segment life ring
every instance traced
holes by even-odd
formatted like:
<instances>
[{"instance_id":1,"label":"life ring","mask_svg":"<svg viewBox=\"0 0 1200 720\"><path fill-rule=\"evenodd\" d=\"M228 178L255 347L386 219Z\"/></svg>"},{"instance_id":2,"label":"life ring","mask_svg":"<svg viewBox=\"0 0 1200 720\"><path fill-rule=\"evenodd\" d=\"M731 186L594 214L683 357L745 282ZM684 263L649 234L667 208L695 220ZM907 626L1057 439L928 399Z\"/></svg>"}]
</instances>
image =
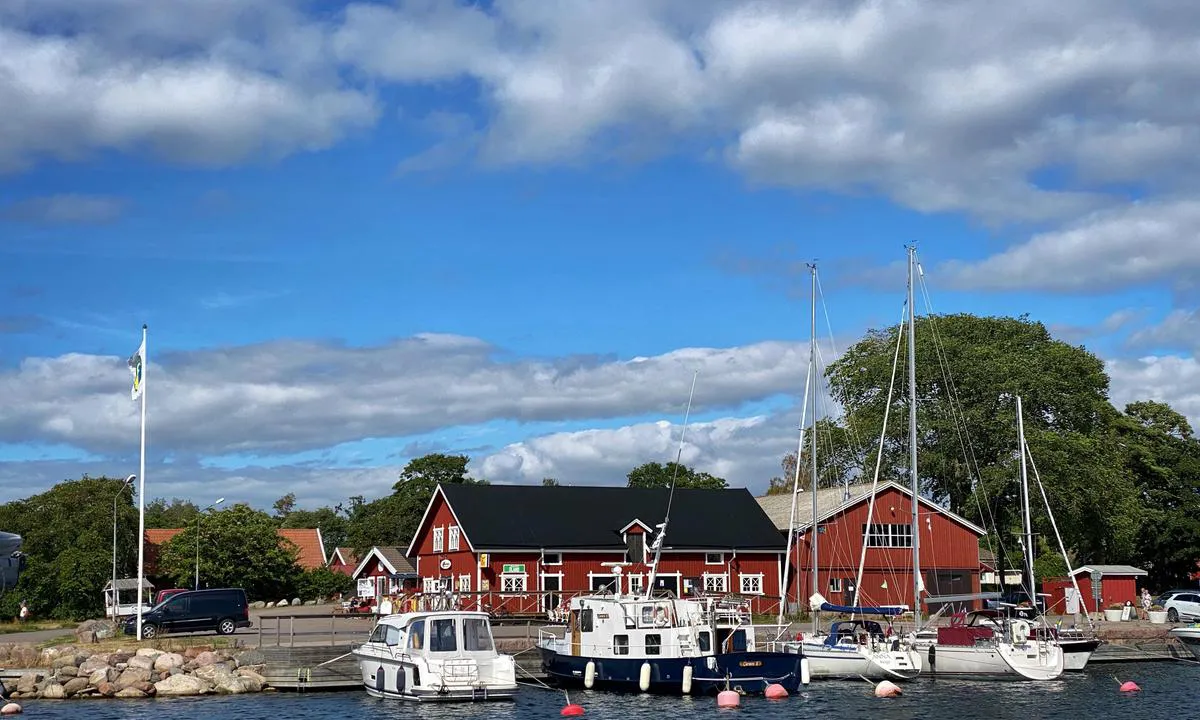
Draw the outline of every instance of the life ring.
<instances>
[{"instance_id":1,"label":"life ring","mask_svg":"<svg viewBox=\"0 0 1200 720\"><path fill-rule=\"evenodd\" d=\"M658 627L666 627L669 623L668 615L666 607L663 605L658 605L655 612L655 617L654 624Z\"/></svg>"},{"instance_id":2,"label":"life ring","mask_svg":"<svg viewBox=\"0 0 1200 720\"><path fill-rule=\"evenodd\" d=\"M1011 625L1012 638L1014 644L1023 644L1029 639L1031 631L1031 626L1025 619L1018 619L1013 621Z\"/></svg>"}]
</instances>

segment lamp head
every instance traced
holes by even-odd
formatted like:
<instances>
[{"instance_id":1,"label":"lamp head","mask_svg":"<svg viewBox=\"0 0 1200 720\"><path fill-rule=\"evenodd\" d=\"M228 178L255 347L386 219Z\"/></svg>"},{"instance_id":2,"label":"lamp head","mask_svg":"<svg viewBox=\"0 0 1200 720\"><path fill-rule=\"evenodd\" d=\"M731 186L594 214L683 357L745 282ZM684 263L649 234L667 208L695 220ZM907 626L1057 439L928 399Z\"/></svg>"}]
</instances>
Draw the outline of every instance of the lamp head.
<instances>
[{"instance_id":1,"label":"lamp head","mask_svg":"<svg viewBox=\"0 0 1200 720\"><path fill-rule=\"evenodd\" d=\"M130 474L124 479L124 484L129 485L133 484L137 477L135 474Z\"/></svg>"}]
</instances>

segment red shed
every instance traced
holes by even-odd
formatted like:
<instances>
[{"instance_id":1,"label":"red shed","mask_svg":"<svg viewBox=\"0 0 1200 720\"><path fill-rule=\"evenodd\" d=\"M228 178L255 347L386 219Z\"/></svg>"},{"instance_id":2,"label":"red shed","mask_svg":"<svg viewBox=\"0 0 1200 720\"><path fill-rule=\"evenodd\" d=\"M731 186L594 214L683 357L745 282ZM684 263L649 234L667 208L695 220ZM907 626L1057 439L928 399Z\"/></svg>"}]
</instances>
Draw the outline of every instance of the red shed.
<instances>
[{"instance_id":1,"label":"red shed","mask_svg":"<svg viewBox=\"0 0 1200 720\"><path fill-rule=\"evenodd\" d=\"M1111 605L1123 605L1127 601L1138 604L1137 578L1147 576L1147 571L1126 565L1088 565L1074 570L1073 574L1083 596L1083 604L1089 612L1099 612ZM1049 594L1048 609L1050 613L1067 614L1072 615L1083 610L1074 599L1074 587L1069 577L1047 579L1043 583L1043 591ZM1097 599L1096 580L1099 584L1099 603Z\"/></svg>"},{"instance_id":2,"label":"red shed","mask_svg":"<svg viewBox=\"0 0 1200 720\"><path fill-rule=\"evenodd\" d=\"M328 568L333 571L352 576L359 562L357 555L352 547L336 547L330 555L328 563Z\"/></svg>"},{"instance_id":3,"label":"red shed","mask_svg":"<svg viewBox=\"0 0 1200 720\"><path fill-rule=\"evenodd\" d=\"M388 546L374 546L364 555L351 575L357 584L357 596L362 597L372 597L377 599L386 596L402 595L415 589L417 575L400 547Z\"/></svg>"},{"instance_id":4,"label":"red shed","mask_svg":"<svg viewBox=\"0 0 1200 720\"><path fill-rule=\"evenodd\" d=\"M657 488L448 484L437 488L408 550L426 594L450 593L461 608L481 607L503 614L542 614L556 612L567 596L614 587L613 564L624 564L619 592L643 592L647 580L650 542L666 511L669 490ZM677 489L675 494L655 586L684 596L705 593L736 593L750 598L755 611L774 612L778 607L778 587L784 539L746 489L713 490Z\"/></svg>"},{"instance_id":5,"label":"red shed","mask_svg":"<svg viewBox=\"0 0 1200 720\"><path fill-rule=\"evenodd\" d=\"M898 605L913 608L912 551L913 541L911 492L900 484L889 481L878 485L873 511L870 507L870 485L858 484L817 490L818 568L819 592L832 603L850 605L854 603L854 586L865 537L869 537L858 604L878 606ZM986 533L982 528L922 497L919 504L920 555L925 597L979 594L980 590L979 539ZM811 557L812 493L803 491L797 495L795 525L797 536L789 570L788 597L791 604L799 597L801 607L807 607L811 591ZM790 494L759 497L758 501L785 536L791 519L792 498ZM933 612L940 605L927 602L925 612ZM799 569L799 594L797 594L795 569ZM966 609L976 608L976 602L967 601ZM870 509L870 533L867 526Z\"/></svg>"}]
</instances>

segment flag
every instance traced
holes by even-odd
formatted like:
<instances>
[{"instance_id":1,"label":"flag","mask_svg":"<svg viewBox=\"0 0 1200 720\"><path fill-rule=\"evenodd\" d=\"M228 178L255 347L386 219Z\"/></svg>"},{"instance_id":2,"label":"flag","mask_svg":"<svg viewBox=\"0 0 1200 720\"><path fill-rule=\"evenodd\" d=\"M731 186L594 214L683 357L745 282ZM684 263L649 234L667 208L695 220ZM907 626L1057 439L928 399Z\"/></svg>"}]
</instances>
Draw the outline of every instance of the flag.
<instances>
[{"instance_id":1,"label":"flag","mask_svg":"<svg viewBox=\"0 0 1200 720\"><path fill-rule=\"evenodd\" d=\"M128 366L133 377L133 381L131 391L131 399L136 400L140 397L143 391L143 360L145 353L145 338L137 350L128 360Z\"/></svg>"}]
</instances>

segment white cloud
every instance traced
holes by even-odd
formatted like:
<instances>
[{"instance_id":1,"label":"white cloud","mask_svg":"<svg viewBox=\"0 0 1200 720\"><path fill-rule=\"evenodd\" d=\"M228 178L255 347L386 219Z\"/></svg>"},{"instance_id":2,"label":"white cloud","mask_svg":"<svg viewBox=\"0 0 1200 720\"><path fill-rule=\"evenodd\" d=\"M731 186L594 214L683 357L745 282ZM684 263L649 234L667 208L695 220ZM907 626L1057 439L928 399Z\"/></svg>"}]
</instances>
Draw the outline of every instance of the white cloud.
<instances>
[{"instance_id":1,"label":"white cloud","mask_svg":"<svg viewBox=\"0 0 1200 720\"><path fill-rule=\"evenodd\" d=\"M98 224L107 223L117 220L124 212L126 203L122 198L97 195L67 194L34 197L12 203L0 209L0 218L22 222L45 224Z\"/></svg>"},{"instance_id":2,"label":"white cloud","mask_svg":"<svg viewBox=\"0 0 1200 720\"><path fill-rule=\"evenodd\" d=\"M807 344L768 341L735 348L685 348L636 362L581 356L542 360L497 360L496 348L478 339L446 335L421 335L376 347L350 348L310 341L275 341L248 346L152 355L146 378L150 409L149 430L155 446L170 454L275 453L303 451L370 437L394 438L493 420L552 421L678 413L686 401L693 372L700 371L695 408L732 408L781 393L799 393L807 361ZM17 368L0 373L0 389L7 400L0 408L0 437L11 443L63 443L98 452L127 451L137 439L137 415L126 391L129 377L123 358L72 354L54 358L26 358Z\"/></svg>"},{"instance_id":3,"label":"white cloud","mask_svg":"<svg viewBox=\"0 0 1200 720\"><path fill-rule=\"evenodd\" d=\"M1159 350L1183 350L1195 353L1200 350L1200 310L1174 309L1160 323L1138 330L1129 337L1128 342L1129 347Z\"/></svg>"},{"instance_id":4,"label":"white cloud","mask_svg":"<svg viewBox=\"0 0 1200 720\"><path fill-rule=\"evenodd\" d=\"M977 262L950 261L938 266L938 273L957 288L978 290L1004 290L1025 289L1064 292L1101 292L1168 279L1186 280L1200 273L1200 200L1183 199L1171 201L1148 201L1092 214L1060 230L1040 234L1023 243Z\"/></svg>"},{"instance_id":5,"label":"white cloud","mask_svg":"<svg viewBox=\"0 0 1200 720\"><path fill-rule=\"evenodd\" d=\"M1195 357L1159 356L1147 356L1131 360L1111 360L1105 364L1112 381L1111 397L1114 405L1120 408L1131 402L1142 400L1154 400L1167 403L1186 417L1195 428L1200 422L1200 361Z\"/></svg>"}]
</instances>

